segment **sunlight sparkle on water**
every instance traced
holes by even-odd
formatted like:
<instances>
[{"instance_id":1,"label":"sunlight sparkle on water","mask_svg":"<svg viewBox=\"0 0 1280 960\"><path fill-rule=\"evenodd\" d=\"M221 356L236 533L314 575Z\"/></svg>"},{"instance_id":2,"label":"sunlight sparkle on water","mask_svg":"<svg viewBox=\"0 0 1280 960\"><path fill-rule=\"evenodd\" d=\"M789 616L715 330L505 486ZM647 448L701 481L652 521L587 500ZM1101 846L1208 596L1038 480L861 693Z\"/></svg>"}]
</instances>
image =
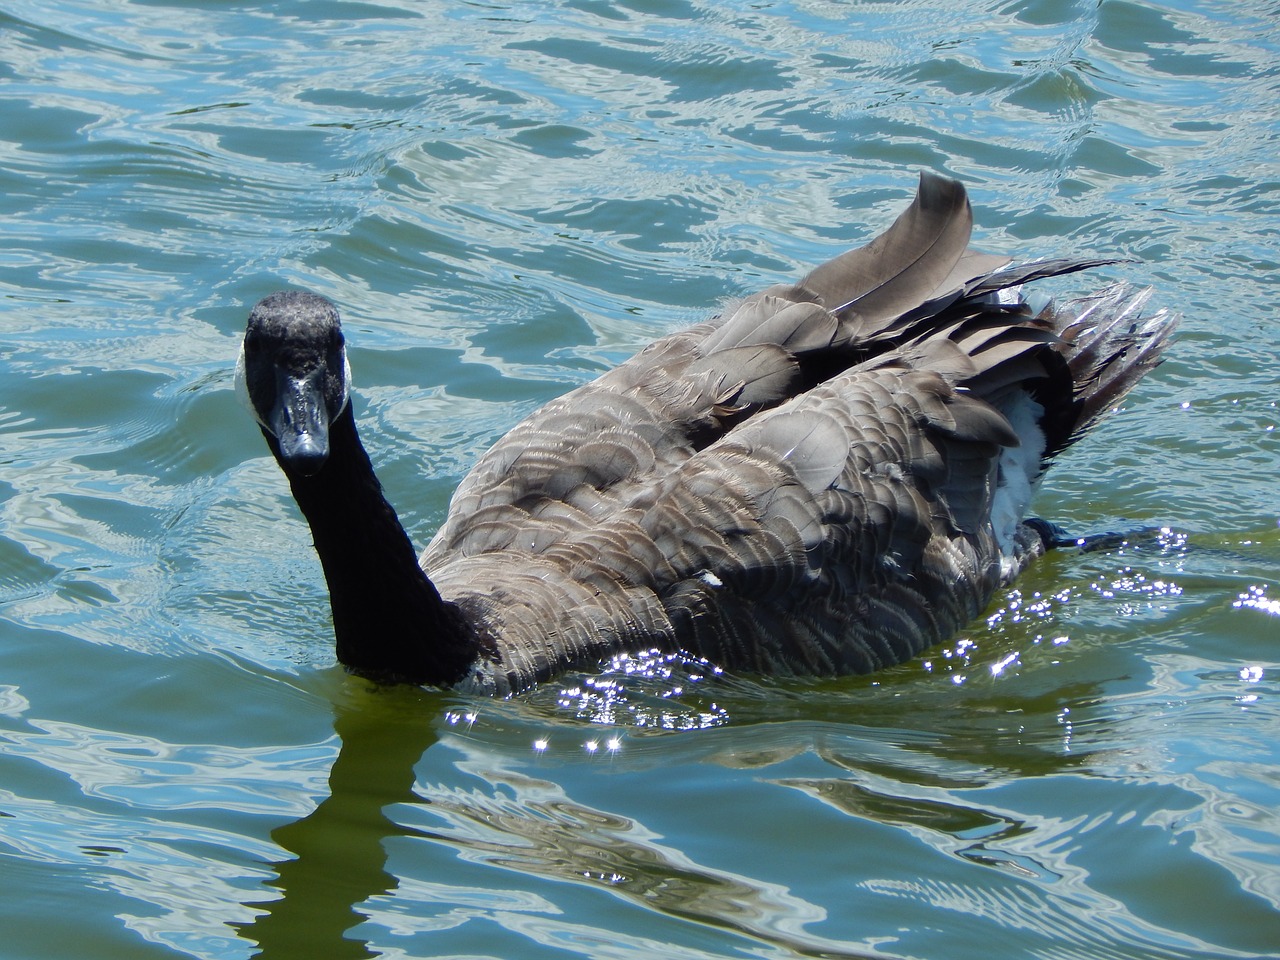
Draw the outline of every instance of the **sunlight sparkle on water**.
<instances>
[{"instance_id":1,"label":"sunlight sparkle on water","mask_svg":"<svg viewBox=\"0 0 1280 960\"><path fill-rule=\"evenodd\" d=\"M1145 575L1127 566L1118 571L1118 576L1108 584L1096 582L1090 584L1090 588L1106 599L1122 599L1120 612L1126 615L1136 613L1142 605L1123 599L1127 595L1134 595L1147 601L1148 608L1162 609L1163 605L1155 602L1165 598L1175 598L1181 596L1183 592L1182 587L1175 583L1161 579L1149 580Z\"/></svg>"},{"instance_id":2,"label":"sunlight sparkle on water","mask_svg":"<svg viewBox=\"0 0 1280 960\"><path fill-rule=\"evenodd\" d=\"M704 659L682 654L649 650L634 654L621 654L608 661L599 674L582 678L580 682L562 687L557 696L557 705L595 724L682 730L701 729L721 725L728 720L726 711L714 702L699 702L704 695L699 686L708 678L719 675L722 671ZM584 747L590 755L600 748L599 741L589 741ZM604 744L613 752L621 745L610 741Z\"/></svg>"},{"instance_id":3,"label":"sunlight sparkle on water","mask_svg":"<svg viewBox=\"0 0 1280 960\"><path fill-rule=\"evenodd\" d=\"M1280 600L1270 599L1267 595L1265 585L1252 585L1244 592L1239 594L1237 598L1232 604L1233 608L1239 609L1246 608L1256 609L1271 616L1280 616Z\"/></svg>"},{"instance_id":4,"label":"sunlight sparkle on water","mask_svg":"<svg viewBox=\"0 0 1280 960\"><path fill-rule=\"evenodd\" d=\"M1259 665L1247 665L1240 668L1238 676L1242 682L1249 684L1258 684L1264 679L1265 672L1263 667ZM1258 694L1252 692L1235 697L1237 702L1245 706L1259 702Z\"/></svg>"},{"instance_id":5,"label":"sunlight sparkle on water","mask_svg":"<svg viewBox=\"0 0 1280 960\"><path fill-rule=\"evenodd\" d=\"M1003 658L990 666L990 670L993 676L999 676L1008 667L1016 663L1019 659L1019 653L1014 652L1007 655Z\"/></svg>"},{"instance_id":6,"label":"sunlight sparkle on water","mask_svg":"<svg viewBox=\"0 0 1280 960\"><path fill-rule=\"evenodd\" d=\"M1070 708L1064 706L1056 718L1059 725L1063 726L1063 734L1062 741L1064 752L1071 752L1071 744L1073 732L1072 721L1070 717Z\"/></svg>"},{"instance_id":7,"label":"sunlight sparkle on water","mask_svg":"<svg viewBox=\"0 0 1280 960\"><path fill-rule=\"evenodd\" d=\"M452 710L445 712L445 718L446 722L453 726L464 725L468 729L474 725L478 719L478 712L475 711Z\"/></svg>"},{"instance_id":8,"label":"sunlight sparkle on water","mask_svg":"<svg viewBox=\"0 0 1280 960\"><path fill-rule=\"evenodd\" d=\"M603 742L603 746L606 751L611 754L616 754L621 750L622 744L622 740L620 736L613 736L608 738ZM596 739L589 739L583 743L583 749L589 757L597 755L600 750L602 745L600 740Z\"/></svg>"},{"instance_id":9,"label":"sunlight sparkle on water","mask_svg":"<svg viewBox=\"0 0 1280 960\"><path fill-rule=\"evenodd\" d=\"M1034 591L1029 598L1024 596L1021 590L1014 588L1007 593L1006 603L987 618L987 624L990 629L1005 624L1016 624L1028 619L1043 620L1053 616L1057 607L1069 603L1072 598L1072 591L1069 587L1050 594Z\"/></svg>"}]
</instances>

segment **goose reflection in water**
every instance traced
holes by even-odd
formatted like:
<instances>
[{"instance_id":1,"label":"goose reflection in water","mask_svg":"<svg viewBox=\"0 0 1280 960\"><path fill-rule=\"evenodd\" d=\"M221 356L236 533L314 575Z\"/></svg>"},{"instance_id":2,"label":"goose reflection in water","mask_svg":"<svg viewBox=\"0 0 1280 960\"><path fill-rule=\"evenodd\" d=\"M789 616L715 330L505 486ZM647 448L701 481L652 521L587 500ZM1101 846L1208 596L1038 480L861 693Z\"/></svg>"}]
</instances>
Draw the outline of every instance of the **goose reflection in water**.
<instances>
[{"instance_id":1,"label":"goose reflection in water","mask_svg":"<svg viewBox=\"0 0 1280 960\"><path fill-rule=\"evenodd\" d=\"M256 944L260 960L305 956L349 960L383 955L359 930L367 920L382 924L395 913L396 896L441 903L436 923L424 925L417 910L413 933L393 930L409 955L437 955L431 939L445 930L472 925L476 941L487 955L501 955L500 941L579 946L598 938L637 956L665 950L662 942L585 923L539 893L542 879L584 885L669 920L711 925L731 937L769 945L784 952L860 958L874 955L859 945L815 937L805 928L826 918L827 911L792 894L784 886L701 865L634 819L574 801L561 786L524 769L531 763L479 745L463 731L440 731L439 699L429 696L391 719L367 703L340 706L334 724L341 745L330 775L330 793L310 815L273 830L272 839L290 855L271 865L277 876L266 885L279 895L244 904L262 913L251 923L235 925L240 936ZM426 751L446 746L464 754L454 768L480 782L475 788L420 783L415 770ZM388 859L403 841L416 846L411 861L389 868ZM507 889L498 888L490 871L495 867L508 870ZM440 866L439 874L427 875L430 863ZM435 709L435 723L423 712Z\"/></svg>"}]
</instances>

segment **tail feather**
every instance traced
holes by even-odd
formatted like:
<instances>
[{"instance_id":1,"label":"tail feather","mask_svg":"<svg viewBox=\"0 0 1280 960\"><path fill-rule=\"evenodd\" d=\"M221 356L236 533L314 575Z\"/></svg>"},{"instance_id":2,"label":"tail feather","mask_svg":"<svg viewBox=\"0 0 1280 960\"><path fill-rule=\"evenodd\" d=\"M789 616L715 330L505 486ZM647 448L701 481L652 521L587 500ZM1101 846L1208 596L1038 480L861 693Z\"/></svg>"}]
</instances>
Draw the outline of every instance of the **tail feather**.
<instances>
[{"instance_id":1,"label":"tail feather","mask_svg":"<svg viewBox=\"0 0 1280 960\"><path fill-rule=\"evenodd\" d=\"M1071 424L1062 424L1055 435L1051 433L1046 459L1070 445L1113 410L1138 381L1162 361L1162 355L1181 318L1164 308L1143 317L1142 310L1153 294L1152 287L1138 288L1123 283L1110 286L1094 295L1047 306L1040 316L1048 318L1061 330L1062 344L1059 349L1065 359L1074 385L1076 408Z\"/></svg>"},{"instance_id":2,"label":"tail feather","mask_svg":"<svg viewBox=\"0 0 1280 960\"><path fill-rule=\"evenodd\" d=\"M976 297L1047 278L1064 275L1095 267L1112 265L1128 261L1112 258L1048 258L1016 264L978 278L965 291L966 297Z\"/></svg>"}]
</instances>

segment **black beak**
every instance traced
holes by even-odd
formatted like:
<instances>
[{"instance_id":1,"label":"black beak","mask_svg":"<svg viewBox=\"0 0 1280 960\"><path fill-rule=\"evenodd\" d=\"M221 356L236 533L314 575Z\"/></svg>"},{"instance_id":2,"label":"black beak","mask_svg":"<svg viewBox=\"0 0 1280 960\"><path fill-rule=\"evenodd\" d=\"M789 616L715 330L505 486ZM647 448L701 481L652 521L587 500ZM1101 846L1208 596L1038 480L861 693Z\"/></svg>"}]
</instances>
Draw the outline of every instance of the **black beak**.
<instances>
[{"instance_id":1,"label":"black beak","mask_svg":"<svg viewBox=\"0 0 1280 960\"><path fill-rule=\"evenodd\" d=\"M269 427L278 441L282 461L292 472L305 476L313 476L324 466L329 454L329 419L327 407L318 376L297 377L280 372L275 405L271 412Z\"/></svg>"}]
</instances>

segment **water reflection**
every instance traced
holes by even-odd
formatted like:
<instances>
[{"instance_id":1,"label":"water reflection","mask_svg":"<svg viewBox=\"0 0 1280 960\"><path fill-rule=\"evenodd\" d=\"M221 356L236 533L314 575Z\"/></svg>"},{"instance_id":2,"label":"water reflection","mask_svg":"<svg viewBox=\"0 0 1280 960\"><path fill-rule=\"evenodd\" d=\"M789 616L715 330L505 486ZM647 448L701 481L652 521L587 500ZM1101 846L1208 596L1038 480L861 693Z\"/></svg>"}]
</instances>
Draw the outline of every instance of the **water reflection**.
<instances>
[{"instance_id":1,"label":"water reflection","mask_svg":"<svg viewBox=\"0 0 1280 960\"><path fill-rule=\"evenodd\" d=\"M233 924L239 936L255 944L259 960L308 956L360 960L402 950L452 953L446 941L418 942L477 920L491 951L494 923L518 943L532 941L577 953L596 941L612 956L720 957L736 939L745 950L768 945L777 956L882 957L865 944L824 938L807 929L828 919L827 909L793 894L785 885L701 864L635 818L574 800L563 785L527 768L547 758L523 755L455 728L467 709L447 709L428 718L420 708L396 719L358 704L339 707L333 726L341 742L329 779L330 794L309 815L273 830L270 837L290 855L271 864L276 876L265 885L279 895L271 899L254 898L243 905L262 912L249 924ZM689 924L719 930L708 953L685 944ZM420 782L416 768L440 771L445 782ZM434 748L445 751L445 765L423 756ZM410 931L399 918L407 911L416 918ZM504 719L523 724L518 707ZM383 946L389 930L398 948Z\"/></svg>"},{"instance_id":2,"label":"water reflection","mask_svg":"<svg viewBox=\"0 0 1280 960\"><path fill-rule=\"evenodd\" d=\"M329 776L330 794L308 816L273 830L272 839L293 856L273 864L277 877L266 885L280 892L277 900L247 902L246 906L266 911L249 924L236 924L239 935L259 945L258 958L326 957L335 960L358 960L378 956L364 941L346 935L368 917L358 908L370 898L395 891L398 879L386 870L386 841L393 837L415 835L417 831L397 824L385 811L393 804L420 802L415 790L415 764L436 738L430 723L400 723L389 737L386 719L355 708L340 708L334 724L342 745Z\"/></svg>"}]
</instances>

